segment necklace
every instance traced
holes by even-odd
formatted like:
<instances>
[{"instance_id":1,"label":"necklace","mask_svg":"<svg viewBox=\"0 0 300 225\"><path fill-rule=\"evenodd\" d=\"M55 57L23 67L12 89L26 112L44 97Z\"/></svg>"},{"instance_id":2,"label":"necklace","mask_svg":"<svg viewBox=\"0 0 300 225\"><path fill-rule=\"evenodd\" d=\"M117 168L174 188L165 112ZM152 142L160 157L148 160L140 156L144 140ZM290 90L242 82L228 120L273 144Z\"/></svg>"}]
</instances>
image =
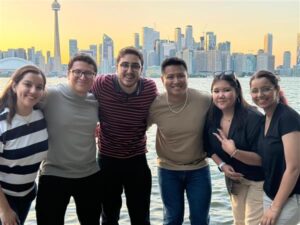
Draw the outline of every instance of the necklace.
<instances>
[{"instance_id":1,"label":"necklace","mask_svg":"<svg viewBox=\"0 0 300 225\"><path fill-rule=\"evenodd\" d=\"M170 103L169 102L168 98L168 94L166 94L166 98L169 110L173 113L177 114L183 111L184 108L186 107L188 98L188 92L187 90L186 95L185 101L182 107L177 111L176 111L173 109L172 108Z\"/></svg>"},{"instance_id":2,"label":"necklace","mask_svg":"<svg viewBox=\"0 0 300 225\"><path fill-rule=\"evenodd\" d=\"M27 116L20 116L26 123L27 126L29 126L31 121L32 115L32 113L31 113Z\"/></svg>"}]
</instances>

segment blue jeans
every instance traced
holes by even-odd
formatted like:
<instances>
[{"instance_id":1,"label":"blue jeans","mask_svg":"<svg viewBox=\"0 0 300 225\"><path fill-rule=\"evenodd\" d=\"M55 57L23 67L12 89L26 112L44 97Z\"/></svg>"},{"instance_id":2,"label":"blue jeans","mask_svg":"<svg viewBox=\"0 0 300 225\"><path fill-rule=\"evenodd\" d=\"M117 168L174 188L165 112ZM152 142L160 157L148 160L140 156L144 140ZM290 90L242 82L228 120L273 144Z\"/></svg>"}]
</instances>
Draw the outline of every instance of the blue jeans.
<instances>
[{"instance_id":1,"label":"blue jeans","mask_svg":"<svg viewBox=\"0 0 300 225\"><path fill-rule=\"evenodd\" d=\"M184 213L184 193L186 190L186 194L189 205L190 211L190 221L191 225L204 225L209 224L209 213L211 198L211 191L212 193L210 171L209 166L206 167L194 170L178 171L165 169L163 168L158 168L158 176L161 195L164 207L164 225L180 225L183 223Z\"/></svg>"},{"instance_id":2,"label":"blue jeans","mask_svg":"<svg viewBox=\"0 0 300 225\"><path fill-rule=\"evenodd\" d=\"M27 216L29 212L31 204L34 199L36 195L36 188L34 188L30 193L23 197L16 197L8 195L5 194L7 200L12 210L14 210L18 217L20 222L19 224L22 225L24 224ZM1 221L0 220L0 225L2 225Z\"/></svg>"}]
</instances>

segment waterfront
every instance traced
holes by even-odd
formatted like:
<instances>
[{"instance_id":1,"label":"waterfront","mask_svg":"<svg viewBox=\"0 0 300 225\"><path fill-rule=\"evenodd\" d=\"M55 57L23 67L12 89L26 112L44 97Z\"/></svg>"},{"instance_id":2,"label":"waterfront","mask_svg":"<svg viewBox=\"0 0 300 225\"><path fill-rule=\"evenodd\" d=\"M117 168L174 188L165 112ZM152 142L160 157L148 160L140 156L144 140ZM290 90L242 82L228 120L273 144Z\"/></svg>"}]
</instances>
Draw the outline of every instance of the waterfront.
<instances>
[{"instance_id":1,"label":"waterfront","mask_svg":"<svg viewBox=\"0 0 300 225\"><path fill-rule=\"evenodd\" d=\"M229 200L225 187L223 179L223 174L218 171L215 165L211 162L211 168L213 189L211 209L210 211L211 219L211 225L227 225L232 224L232 219ZM156 166L155 141L155 127L151 127L147 133L148 137L148 152L147 156L150 167L152 171L153 181L151 201L151 221L153 225L162 224L162 206L158 186ZM285 92L290 105L300 113L300 96L299 92L300 86L300 78L284 77L280 83L281 86ZM211 82L213 78L191 78L189 81L189 86L193 88L209 92ZM75 225L79 224L77 219L75 206L73 202L71 202L66 213L66 224L71 225ZM241 84L244 90L244 97L251 103L249 92L249 80L248 76L243 78L240 78ZM128 225L130 224L128 215L126 210L125 201L123 205L120 222L121 225ZM36 224L35 219L34 202L33 204L27 220L26 225L32 225ZM50 86L57 83L66 82L66 78L49 78L46 85ZM2 91L4 86L8 79L6 78L0 78L0 91ZM160 79L153 79L156 81L159 91L163 91L163 88ZM185 223L185 225L189 224L188 219L188 209L186 204Z\"/></svg>"}]
</instances>

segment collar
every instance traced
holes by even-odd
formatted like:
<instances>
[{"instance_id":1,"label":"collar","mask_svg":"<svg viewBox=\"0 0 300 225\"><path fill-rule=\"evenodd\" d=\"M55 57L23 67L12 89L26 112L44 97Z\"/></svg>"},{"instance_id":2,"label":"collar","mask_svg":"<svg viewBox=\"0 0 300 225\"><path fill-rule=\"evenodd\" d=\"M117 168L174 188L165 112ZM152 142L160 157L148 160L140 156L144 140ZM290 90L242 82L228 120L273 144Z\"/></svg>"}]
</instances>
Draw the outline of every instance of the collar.
<instances>
[{"instance_id":1,"label":"collar","mask_svg":"<svg viewBox=\"0 0 300 225\"><path fill-rule=\"evenodd\" d=\"M127 94L129 93L124 92L119 83L117 75L113 75L113 84L115 92L125 95L128 97L139 96L143 90L144 88L144 80L140 78L138 81L136 89L133 93Z\"/></svg>"}]
</instances>

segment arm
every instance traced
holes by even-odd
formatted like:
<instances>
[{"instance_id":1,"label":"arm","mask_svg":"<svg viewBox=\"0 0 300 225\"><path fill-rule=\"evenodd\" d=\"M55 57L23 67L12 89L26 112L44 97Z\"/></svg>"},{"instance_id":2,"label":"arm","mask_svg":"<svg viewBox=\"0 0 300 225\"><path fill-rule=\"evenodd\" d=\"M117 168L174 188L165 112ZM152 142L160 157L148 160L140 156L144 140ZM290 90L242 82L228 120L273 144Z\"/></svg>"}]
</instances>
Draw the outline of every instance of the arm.
<instances>
[{"instance_id":1,"label":"arm","mask_svg":"<svg viewBox=\"0 0 300 225\"><path fill-rule=\"evenodd\" d=\"M0 189L0 217L2 224L10 224L15 225L19 224L19 220L17 215L11 208L3 192L1 186Z\"/></svg>"},{"instance_id":2,"label":"arm","mask_svg":"<svg viewBox=\"0 0 300 225\"><path fill-rule=\"evenodd\" d=\"M228 139L222 130L218 129L219 134L217 133L213 133L221 143L222 149L233 158L234 158L246 164L251 165L257 166L261 166L261 158L257 153L253 152L251 152L239 149L236 148L235 143L232 139Z\"/></svg>"},{"instance_id":3,"label":"arm","mask_svg":"<svg viewBox=\"0 0 300 225\"><path fill-rule=\"evenodd\" d=\"M286 166L285 172L284 173L280 184L279 189L273 201L271 206L264 214L262 220L261 225L265 225L269 224L274 225L278 217L283 206L294 188L299 177L300 171L300 131L295 131L290 133L289 133L282 136Z\"/></svg>"}]
</instances>

